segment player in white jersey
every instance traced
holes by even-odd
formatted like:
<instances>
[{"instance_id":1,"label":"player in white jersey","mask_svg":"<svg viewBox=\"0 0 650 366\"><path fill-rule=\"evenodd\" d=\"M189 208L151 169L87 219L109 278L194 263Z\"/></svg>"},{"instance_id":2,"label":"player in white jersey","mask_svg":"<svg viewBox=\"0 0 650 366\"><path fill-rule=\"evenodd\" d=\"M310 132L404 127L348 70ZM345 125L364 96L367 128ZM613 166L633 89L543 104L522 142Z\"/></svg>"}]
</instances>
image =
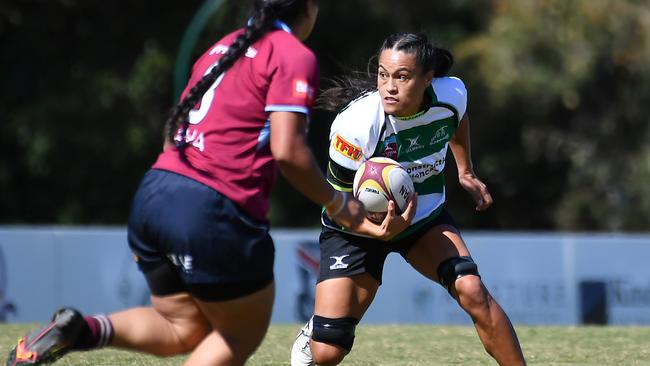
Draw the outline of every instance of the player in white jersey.
<instances>
[{"instance_id":1,"label":"player in white jersey","mask_svg":"<svg viewBox=\"0 0 650 366\"><path fill-rule=\"evenodd\" d=\"M355 328L370 305L381 283L383 266L386 256L391 252L399 252L413 268L429 279L442 285L473 320L480 339L488 353L501 365L526 365L515 331L507 316L482 283L478 270L453 220L444 208L445 192L443 173L448 147L452 152L459 174L459 183L475 199L477 211L483 211L493 203L485 184L475 174L471 161L466 89L461 79L446 76L454 60L449 51L432 46L423 34L399 33L388 36L379 51L376 84L364 85L361 80L351 80L327 91L321 97L321 105L340 112L331 126L329 154L328 180L338 190L350 193L355 172L364 161L374 156L385 156L398 161L412 177L417 195L401 215L395 212L395 204L391 201L386 218L379 226L367 220L354 232L342 229L333 219L323 212L323 229L320 236L321 254L320 273L316 289L314 316L300 332L292 348L291 365L336 365L352 350Z\"/></svg>"}]
</instances>

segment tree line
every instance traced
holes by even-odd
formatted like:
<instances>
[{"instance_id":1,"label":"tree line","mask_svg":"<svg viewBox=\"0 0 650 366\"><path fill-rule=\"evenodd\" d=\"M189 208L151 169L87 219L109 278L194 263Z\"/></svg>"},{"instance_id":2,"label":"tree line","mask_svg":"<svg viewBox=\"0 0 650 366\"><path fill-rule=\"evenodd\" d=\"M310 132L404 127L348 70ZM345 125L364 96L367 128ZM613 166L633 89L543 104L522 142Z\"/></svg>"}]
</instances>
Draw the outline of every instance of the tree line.
<instances>
[{"instance_id":1,"label":"tree line","mask_svg":"<svg viewBox=\"0 0 650 366\"><path fill-rule=\"evenodd\" d=\"M324 87L329 79L357 70L365 71L385 35L398 31L425 32L437 45L450 49L456 58L451 73L463 79L468 87L472 144L475 169L491 191L496 204L485 213L475 213L470 198L457 184L452 156L447 157L448 207L463 229L502 230L647 231L650 214L650 129L646 118L650 98L650 2L601 0L431 1L346 0L320 2L320 17L308 44L319 58ZM125 224L135 187L162 147L162 126L174 102L173 74L181 40L190 21L204 1L132 1L88 2L73 0L7 0L0 7L0 224ZM319 208L304 199L280 179L273 195L272 223L276 226L317 226ZM193 59L216 40L246 21L248 1L227 0L210 18L193 52ZM328 128L334 116L317 110L310 126L309 142L321 164L326 164Z\"/></svg>"}]
</instances>

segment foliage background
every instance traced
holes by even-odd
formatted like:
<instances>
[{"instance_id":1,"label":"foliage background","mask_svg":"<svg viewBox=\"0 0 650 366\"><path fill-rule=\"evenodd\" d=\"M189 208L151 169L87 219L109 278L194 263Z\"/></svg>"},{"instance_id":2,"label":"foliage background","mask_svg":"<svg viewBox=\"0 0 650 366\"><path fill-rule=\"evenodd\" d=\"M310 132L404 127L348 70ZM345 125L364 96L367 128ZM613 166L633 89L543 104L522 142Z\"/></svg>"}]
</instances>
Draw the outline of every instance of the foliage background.
<instances>
[{"instance_id":1,"label":"foliage background","mask_svg":"<svg viewBox=\"0 0 650 366\"><path fill-rule=\"evenodd\" d=\"M490 211L477 215L469 198L456 183L453 159L448 160L448 206L462 228L502 230L647 231L650 212L650 131L647 115L650 99L650 1L644 0L492 0L411 0L404 2L381 0L320 1L320 15L316 30L307 43L319 57L322 77L329 78L354 70L363 70L385 36L396 31L422 31L436 43L451 50L457 59L452 72L467 83L475 168L496 200ZM173 71L182 35L202 1L156 1L4 0L0 6L0 224L125 224L135 187L161 147L162 125L173 103ZM296 194L281 178L274 193L271 220L275 226L318 226L318 207ZM223 35L246 21L249 1L227 0L202 33L194 57ZM310 130L310 143L320 162L325 163L328 126L334 116L317 111Z\"/></svg>"}]
</instances>

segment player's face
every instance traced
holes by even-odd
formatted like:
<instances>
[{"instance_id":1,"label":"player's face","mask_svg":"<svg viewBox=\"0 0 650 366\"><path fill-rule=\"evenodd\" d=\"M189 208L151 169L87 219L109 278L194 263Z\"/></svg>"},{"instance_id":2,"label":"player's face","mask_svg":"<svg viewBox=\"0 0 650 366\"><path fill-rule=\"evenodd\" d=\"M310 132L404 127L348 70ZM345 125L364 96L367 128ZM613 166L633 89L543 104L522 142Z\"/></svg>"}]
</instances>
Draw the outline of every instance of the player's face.
<instances>
[{"instance_id":1,"label":"player's face","mask_svg":"<svg viewBox=\"0 0 650 366\"><path fill-rule=\"evenodd\" d=\"M433 72L424 73L418 64L415 56L416 55L388 49L382 51L379 57L378 75L377 83L383 106L385 112L396 117L406 117L415 114L422 109L425 90L430 84L433 77Z\"/></svg>"}]
</instances>

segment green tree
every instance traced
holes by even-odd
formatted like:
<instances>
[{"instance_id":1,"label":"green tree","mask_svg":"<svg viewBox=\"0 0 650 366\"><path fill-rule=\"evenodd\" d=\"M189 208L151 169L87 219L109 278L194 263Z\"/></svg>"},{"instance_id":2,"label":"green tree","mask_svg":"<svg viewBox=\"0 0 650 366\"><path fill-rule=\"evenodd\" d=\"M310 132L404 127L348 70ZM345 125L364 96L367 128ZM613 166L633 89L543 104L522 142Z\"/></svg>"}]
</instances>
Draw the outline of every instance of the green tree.
<instances>
[{"instance_id":1,"label":"green tree","mask_svg":"<svg viewBox=\"0 0 650 366\"><path fill-rule=\"evenodd\" d=\"M3 117L0 152L0 221L7 223L124 223L132 194L143 172L152 162L161 145L161 126L170 107L172 56L180 36L178 32L187 22L193 8L180 8L175 4L118 1L114 2L90 2L21 0L0 5L0 109Z\"/></svg>"},{"instance_id":2,"label":"green tree","mask_svg":"<svg viewBox=\"0 0 650 366\"><path fill-rule=\"evenodd\" d=\"M480 146L492 146L481 154L478 165L488 178L501 206L496 210L500 221L509 223L510 227L577 230L648 230L650 186L646 183L650 171L648 142L650 137L646 114L650 99L650 67L650 30L648 1L597 1L525 0L495 3L494 15L485 33L464 41L457 48L457 55L478 94L482 106L479 110L481 120L490 124L490 129L481 129L477 137Z\"/></svg>"},{"instance_id":3,"label":"green tree","mask_svg":"<svg viewBox=\"0 0 650 366\"><path fill-rule=\"evenodd\" d=\"M485 180L495 198L495 206L487 212L476 215L468 195L458 187L451 159L448 164L448 206L462 227L478 229L609 230L647 231L650 208L650 131L644 114L650 102L650 0L616 0L424 1L350 0L320 2L321 12L315 32L307 43L319 58L324 87L328 78L365 68L386 35L398 31L423 31L436 43L453 51L457 61L451 73L462 78L468 87L474 158L478 175ZM181 37L203 0L176 2L129 1L87 2L71 0L6 0L0 8L0 223L74 223L125 224L134 188L161 148L163 122L173 104L172 75ZM319 210L280 179L273 197L272 222L277 226L317 226ZM249 1L228 0L214 15L192 55L194 59L208 46L246 20ZM326 162L328 130L334 115L316 111L310 127L309 141L321 164Z\"/></svg>"}]
</instances>

